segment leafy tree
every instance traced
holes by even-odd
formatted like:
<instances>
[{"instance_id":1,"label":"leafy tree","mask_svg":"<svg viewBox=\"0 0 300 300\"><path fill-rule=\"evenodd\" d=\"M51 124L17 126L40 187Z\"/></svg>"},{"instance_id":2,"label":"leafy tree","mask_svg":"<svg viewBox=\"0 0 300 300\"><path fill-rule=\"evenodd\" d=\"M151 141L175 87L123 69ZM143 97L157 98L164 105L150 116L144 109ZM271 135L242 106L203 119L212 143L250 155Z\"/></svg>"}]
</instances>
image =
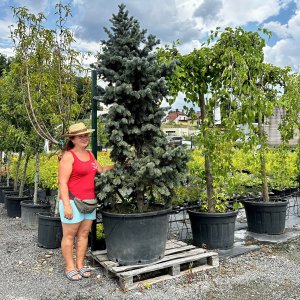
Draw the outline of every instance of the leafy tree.
<instances>
[{"instance_id":1,"label":"leafy tree","mask_svg":"<svg viewBox=\"0 0 300 300\"><path fill-rule=\"evenodd\" d=\"M112 147L111 157L115 164L115 168L110 172L105 173L98 181L97 185L98 197L103 200L110 201L114 199L117 191L121 191L123 201L137 204L138 212L146 211L145 201L154 202L162 199L166 201L166 206L170 206L174 187L179 184L180 174L184 173L186 167L187 157L183 150L179 148L172 149L168 148L165 136L160 129L161 121L164 113L160 106L162 99L168 95L168 91L164 77L165 68L159 64L154 48L160 42L152 35L145 36L147 30L141 30L139 23L135 18L129 17L124 5L120 5L118 14L114 14L111 19L112 27L104 30L108 36L108 40L102 41L103 45L102 51L98 53L97 71L100 79L104 80L107 84L102 98L105 105L111 105L106 121L106 125L109 137L109 142Z\"/></svg>"},{"instance_id":2,"label":"leafy tree","mask_svg":"<svg viewBox=\"0 0 300 300\"><path fill-rule=\"evenodd\" d=\"M71 14L70 6L59 3L55 7L58 18L56 24L56 30L46 28L44 25L45 17L43 13L35 14L30 13L28 9L24 7L13 8L14 15L17 19L17 26L12 31L12 38L15 44L16 58L16 64L18 68L20 85L22 90L23 101L30 121L37 134L55 144L59 144L59 139L69 125L70 121L75 119L86 110L87 97L82 94L78 97L77 92L77 77L84 69L79 58L79 52L71 48L71 45L74 41L73 34L65 25Z\"/></svg>"},{"instance_id":3,"label":"leafy tree","mask_svg":"<svg viewBox=\"0 0 300 300\"><path fill-rule=\"evenodd\" d=\"M0 53L0 77L4 75L3 74L6 70L6 73L9 69L10 62L11 60L4 55Z\"/></svg>"},{"instance_id":4,"label":"leafy tree","mask_svg":"<svg viewBox=\"0 0 300 300\"><path fill-rule=\"evenodd\" d=\"M73 34L70 29L64 27L68 19L71 15L70 5L64 5L59 3L55 5L56 10L57 20L55 29L50 29L45 27L45 17L43 13L33 14L25 7L21 7L13 8L14 15L17 20L17 26L11 30L11 37L15 45L16 57L14 63L14 71L20 87L21 91L22 104L32 128L39 137L47 140L54 144L63 145L61 137L72 120L76 120L80 116L85 115L89 93L85 93L84 85L89 82L83 79L80 86L77 85L77 79L78 75L82 75L85 71L80 60L80 53L72 49L71 45L74 41ZM36 177L34 199L36 199L39 176L39 153L41 148L39 143L33 143L36 157ZM83 91L78 97L77 90Z\"/></svg>"},{"instance_id":5,"label":"leafy tree","mask_svg":"<svg viewBox=\"0 0 300 300\"><path fill-rule=\"evenodd\" d=\"M300 111L300 105L299 101L300 91L300 73L291 72L288 68L287 70L285 79L284 90L284 94L280 102L280 107L283 111L282 122L279 127L281 134L282 140L286 145L294 136L298 136L297 151L297 161L298 179L298 183L300 186L300 140L299 136L300 128L300 117L299 119Z\"/></svg>"},{"instance_id":6,"label":"leafy tree","mask_svg":"<svg viewBox=\"0 0 300 300\"><path fill-rule=\"evenodd\" d=\"M175 73L167 80L174 100L179 91L185 93L185 101L199 105L201 113L201 119L199 140L205 160L205 174L206 194L207 208L209 212L221 211L226 209L219 200L224 197L222 186L230 184L230 178L229 174L233 171L232 164L233 147L237 139L244 140L246 136L238 129L242 123L249 125L251 139L248 145L244 142L243 146L263 145L260 150L261 160L261 178L263 185L264 200L268 200L267 191L265 165L265 155L266 139L265 132L261 130L264 119L272 114L277 97L278 90L277 88L282 74L280 69L264 63L263 49L266 41L256 32L248 32L240 28L226 28L222 33L218 29L212 33L207 41L200 49L196 49L187 55L181 55L178 51L175 43L172 47L166 46L160 53L161 60L168 63L176 62ZM216 109L220 109L221 123L216 122ZM262 120L259 124L259 131L253 124L256 119Z\"/></svg>"}]
</instances>

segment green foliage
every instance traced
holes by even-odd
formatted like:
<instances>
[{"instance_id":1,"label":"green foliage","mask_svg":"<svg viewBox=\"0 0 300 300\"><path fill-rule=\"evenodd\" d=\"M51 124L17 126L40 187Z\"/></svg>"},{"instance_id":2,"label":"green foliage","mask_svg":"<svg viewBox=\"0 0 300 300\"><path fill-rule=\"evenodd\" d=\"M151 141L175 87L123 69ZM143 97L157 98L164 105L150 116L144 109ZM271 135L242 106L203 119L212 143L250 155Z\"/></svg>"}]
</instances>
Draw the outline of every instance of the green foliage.
<instances>
[{"instance_id":1,"label":"green foliage","mask_svg":"<svg viewBox=\"0 0 300 300\"><path fill-rule=\"evenodd\" d=\"M147 30L141 30L138 21L128 15L124 5L120 5L118 13L111 18L112 25L111 29L105 29L109 39L102 42L102 51L98 53L98 61L97 70L99 78L108 83L103 93L102 100L105 105L111 105L106 121L106 126L109 137L109 143L112 147L111 157L115 164L113 171L105 173L97 182L97 190L99 199L104 201L111 202L116 199L116 191L121 191L124 201L136 203L140 212L144 210L145 201L154 202L158 199L163 200L169 207L174 188L179 185L181 176L186 168L187 156L181 148L169 148L164 135L160 128L162 118L164 113L160 106L162 100L169 94L164 77L165 67L158 63L154 48L159 42L153 35L145 36Z\"/></svg>"},{"instance_id":2,"label":"green foliage","mask_svg":"<svg viewBox=\"0 0 300 300\"><path fill-rule=\"evenodd\" d=\"M4 73L8 71L9 69L10 62L11 60L4 55L0 53L0 77L2 77Z\"/></svg>"},{"instance_id":3,"label":"green foliage","mask_svg":"<svg viewBox=\"0 0 300 300\"><path fill-rule=\"evenodd\" d=\"M222 32L218 29L212 32L206 43L199 49L195 49L189 54L181 55L176 48L176 43L172 47L167 46L159 51L159 57L161 61L174 66L174 73L168 77L168 84L174 100L180 92L184 93L186 102L199 105L201 113L201 123L199 127L199 145L205 160L205 169L203 173L206 187L206 196L209 213L220 209L218 201L225 198L223 190L234 186L233 177L227 176L234 171L232 162L233 156L233 149L237 140L245 141L246 137L243 131L239 129L241 124L245 125L249 128L248 137L248 143L241 142L240 147L248 149L256 146L258 150L260 178L262 185L263 199L267 200L266 152L267 148L266 142L267 138L263 128L263 120L274 113L274 109L279 102L282 91L279 87L283 85L286 70L264 63L264 56L263 49L266 41L256 32L248 32L240 27L236 28L225 28ZM221 119L219 124L215 121L217 108L220 112ZM252 124L258 120L258 127ZM270 35L268 31L263 31L266 35Z\"/></svg>"},{"instance_id":4,"label":"green foliage","mask_svg":"<svg viewBox=\"0 0 300 300\"><path fill-rule=\"evenodd\" d=\"M217 192L217 196L215 208L218 212L226 211L231 205L228 200L237 199L241 196L249 196L247 195L258 196L261 192L261 185L259 159L258 155L249 149L247 151L244 149L235 149L232 155L232 163L233 169L228 173L214 177L214 187ZM205 187L205 161L203 153L198 149L191 152L191 158L187 164L188 166L189 181L183 186L176 188L176 193L173 202L177 205L192 205L200 201L202 211L208 211L208 206ZM266 166L267 175L270 189L282 189L297 186L297 153L281 146L269 150L266 155L268 162ZM239 204L235 201L232 208L239 209Z\"/></svg>"},{"instance_id":5,"label":"green foliage","mask_svg":"<svg viewBox=\"0 0 300 300\"><path fill-rule=\"evenodd\" d=\"M40 180L39 184L41 188L57 190L58 188L58 155L55 153L51 153L47 154L40 154ZM31 155L28 165L26 175L25 184L33 187L36 173L35 168L35 157ZM110 152L98 152L98 160L100 164L104 166L111 165ZM10 166L10 171L14 180L14 177L17 159L17 155L12 157L12 162ZM24 156L21 162L20 173L23 172L24 164L25 157Z\"/></svg>"},{"instance_id":6,"label":"green foliage","mask_svg":"<svg viewBox=\"0 0 300 300\"><path fill-rule=\"evenodd\" d=\"M106 236L104 236L104 231L103 224L99 223L96 225L96 238L98 239L102 239Z\"/></svg>"},{"instance_id":7,"label":"green foliage","mask_svg":"<svg viewBox=\"0 0 300 300\"><path fill-rule=\"evenodd\" d=\"M103 117L101 116L100 115L97 119L98 122L97 127L97 145L101 145L103 147L107 147L108 143L108 135L106 131L105 130L105 121Z\"/></svg>"},{"instance_id":8,"label":"green foliage","mask_svg":"<svg viewBox=\"0 0 300 300\"><path fill-rule=\"evenodd\" d=\"M69 17L71 16L70 5L64 5L60 3L55 6L57 18L55 30L46 28L45 23L46 19L43 13L33 14L25 7L21 7L13 8L13 13L17 20L17 26L12 29L11 36L15 46L16 57L14 61L11 65L12 70L19 83L20 97L25 108L27 117L32 127L37 134L55 144L57 144L61 136L69 125L70 121L86 114L87 108L87 104L90 98L86 91L89 86L89 80L82 78L78 78L78 74L84 72L80 59L80 53L71 48L71 45L74 41L73 34L71 30L65 27Z\"/></svg>"}]
</instances>

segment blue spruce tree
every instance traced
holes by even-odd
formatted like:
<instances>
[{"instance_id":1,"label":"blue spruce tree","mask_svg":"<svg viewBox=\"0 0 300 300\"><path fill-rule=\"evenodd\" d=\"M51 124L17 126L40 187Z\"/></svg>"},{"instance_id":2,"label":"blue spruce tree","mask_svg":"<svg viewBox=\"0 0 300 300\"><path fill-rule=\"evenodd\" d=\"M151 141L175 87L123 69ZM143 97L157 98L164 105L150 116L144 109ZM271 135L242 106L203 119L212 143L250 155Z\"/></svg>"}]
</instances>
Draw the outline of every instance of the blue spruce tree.
<instances>
[{"instance_id":1,"label":"blue spruce tree","mask_svg":"<svg viewBox=\"0 0 300 300\"><path fill-rule=\"evenodd\" d=\"M110 144L112 148L111 157L115 164L115 168L96 179L96 187L98 198L103 201L112 203L121 198L135 211L143 212L148 210L151 203L164 203L166 207L170 207L174 187L180 183L181 175L185 173L187 159L187 155L182 148L170 148L160 127L164 112L160 105L168 93L165 77L169 70L165 66L158 63L155 47L160 43L153 34L146 37L146 30L141 30L139 23L135 18L129 17L124 5L120 5L118 14L114 14L110 21L112 25L110 29L104 29L108 36L107 40L102 41L102 48L97 57L98 58L96 67L99 78L105 81L107 85L103 91L102 102L110 107L106 122L106 127Z\"/></svg>"}]
</instances>

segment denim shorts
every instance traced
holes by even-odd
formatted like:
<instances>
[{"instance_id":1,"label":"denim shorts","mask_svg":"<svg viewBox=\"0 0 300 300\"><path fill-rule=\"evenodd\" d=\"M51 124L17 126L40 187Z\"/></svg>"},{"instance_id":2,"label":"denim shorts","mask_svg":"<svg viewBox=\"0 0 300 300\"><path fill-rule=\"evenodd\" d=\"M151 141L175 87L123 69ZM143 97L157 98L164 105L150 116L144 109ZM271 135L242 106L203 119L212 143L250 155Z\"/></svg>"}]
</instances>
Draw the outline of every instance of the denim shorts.
<instances>
[{"instance_id":1,"label":"denim shorts","mask_svg":"<svg viewBox=\"0 0 300 300\"><path fill-rule=\"evenodd\" d=\"M62 223L72 224L76 223L81 222L84 220L95 220L96 218L96 209L91 213L87 214L81 213L77 208L73 200L70 200L70 203L72 207L73 211L73 218L71 219L66 219L64 216L64 208L62 200L59 200L59 208L60 218Z\"/></svg>"}]
</instances>

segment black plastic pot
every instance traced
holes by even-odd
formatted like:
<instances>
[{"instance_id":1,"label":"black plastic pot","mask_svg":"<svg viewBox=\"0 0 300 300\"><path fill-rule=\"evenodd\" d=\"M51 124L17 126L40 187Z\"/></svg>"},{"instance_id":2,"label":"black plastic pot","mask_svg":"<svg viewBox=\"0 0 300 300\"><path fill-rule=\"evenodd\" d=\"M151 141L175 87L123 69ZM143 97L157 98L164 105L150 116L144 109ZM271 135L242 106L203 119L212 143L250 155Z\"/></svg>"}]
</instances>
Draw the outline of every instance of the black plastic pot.
<instances>
[{"instance_id":1,"label":"black plastic pot","mask_svg":"<svg viewBox=\"0 0 300 300\"><path fill-rule=\"evenodd\" d=\"M38 224L38 213L43 212L50 212L51 205L47 204L35 204L30 200L26 200L21 202L21 216L23 225L24 225L31 228L37 228Z\"/></svg>"},{"instance_id":2,"label":"black plastic pot","mask_svg":"<svg viewBox=\"0 0 300 300\"><path fill-rule=\"evenodd\" d=\"M19 191L8 190L4 190L3 192L4 196L4 208L7 208L7 200L6 202L7 196L12 196L17 197L19 195ZM24 195L24 197L27 196L25 197L29 196L28 191L29 190L24 190L22 198Z\"/></svg>"},{"instance_id":3,"label":"black plastic pot","mask_svg":"<svg viewBox=\"0 0 300 300\"><path fill-rule=\"evenodd\" d=\"M43 247L48 249L52 249L59 248L61 245L62 233L62 227L60 218L52 216L51 213L45 212L41 212L43 213L38 213L38 246Z\"/></svg>"},{"instance_id":4,"label":"black plastic pot","mask_svg":"<svg viewBox=\"0 0 300 300\"><path fill-rule=\"evenodd\" d=\"M8 190L3 190L4 206L4 208L7 208L7 205L6 200L7 196L16 196L20 193L18 191Z\"/></svg>"},{"instance_id":5,"label":"black plastic pot","mask_svg":"<svg viewBox=\"0 0 300 300\"><path fill-rule=\"evenodd\" d=\"M102 239L95 239L94 244L93 242L93 247L92 251L99 250L104 250L106 249L106 245L105 238L100 238ZM91 239L89 235L88 245L91 246Z\"/></svg>"},{"instance_id":6,"label":"black plastic pot","mask_svg":"<svg viewBox=\"0 0 300 300\"><path fill-rule=\"evenodd\" d=\"M271 195L273 194L274 196L281 197L287 197L292 196L292 195L297 193L298 191L299 193L299 189L297 188L287 188L280 190L276 189L272 189L271 191Z\"/></svg>"},{"instance_id":7,"label":"black plastic pot","mask_svg":"<svg viewBox=\"0 0 300 300\"><path fill-rule=\"evenodd\" d=\"M285 224L286 214L288 202L286 199L281 201L274 202L252 201L245 201L244 204L247 219L248 227L248 231L261 234L263 233L273 235L283 234L285 228Z\"/></svg>"},{"instance_id":8,"label":"black plastic pot","mask_svg":"<svg viewBox=\"0 0 300 300\"><path fill-rule=\"evenodd\" d=\"M119 214L108 212L102 212L102 216L107 252L108 258L113 261L117 262L121 265L144 264L155 262L164 256L167 238L169 214L172 209L165 209L159 211L136 214Z\"/></svg>"},{"instance_id":9,"label":"black plastic pot","mask_svg":"<svg viewBox=\"0 0 300 300\"><path fill-rule=\"evenodd\" d=\"M0 186L0 203L4 203L4 191L13 190L13 187L9 186L10 187L4 186Z\"/></svg>"},{"instance_id":10,"label":"black plastic pot","mask_svg":"<svg viewBox=\"0 0 300 300\"><path fill-rule=\"evenodd\" d=\"M194 245L198 247L203 247L204 245L209 249L229 249L233 247L234 240L235 220L236 222L237 212L214 213L191 211L190 209L188 212L191 224Z\"/></svg>"},{"instance_id":11,"label":"black plastic pot","mask_svg":"<svg viewBox=\"0 0 300 300\"><path fill-rule=\"evenodd\" d=\"M18 195L8 195L10 196L6 196L6 203L7 213L8 217L13 217L13 218L17 217L21 217L21 202L24 200L28 200L32 197L28 196L19 197Z\"/></svg>"}]
</instances>

